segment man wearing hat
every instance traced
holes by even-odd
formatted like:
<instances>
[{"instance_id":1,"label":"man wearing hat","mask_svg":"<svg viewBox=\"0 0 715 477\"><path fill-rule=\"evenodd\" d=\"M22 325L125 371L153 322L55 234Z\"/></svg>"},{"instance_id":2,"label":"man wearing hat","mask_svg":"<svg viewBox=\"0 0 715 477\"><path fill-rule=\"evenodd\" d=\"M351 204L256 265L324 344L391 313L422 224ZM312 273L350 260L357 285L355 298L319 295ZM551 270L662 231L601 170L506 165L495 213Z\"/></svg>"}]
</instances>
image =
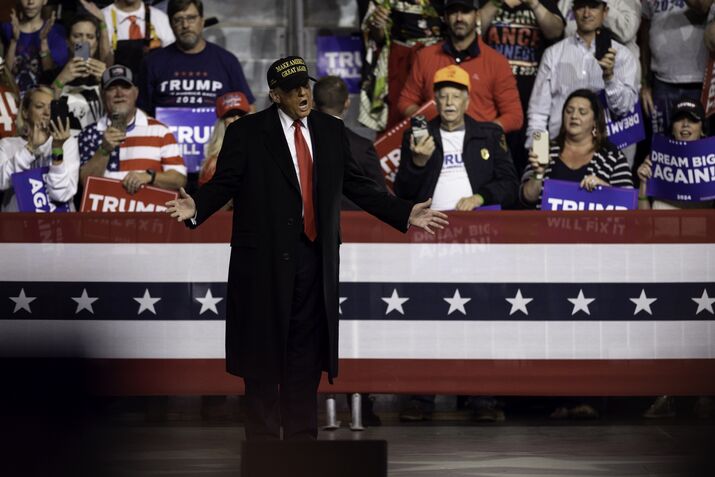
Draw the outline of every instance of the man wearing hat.
<instances>
[{"instance_id":1,"label":"man wearing hat","mask_svg":"<svg viewBox=\"0 0 715 477\"><path fill-rule=\"evenodd\" d=\"M583 88L599 91L604 90L607 108L614 114L621 116L629 112L638 99L638 87L636 83L637 60L628 48L614 40L607 40L610 45L601 58L597 45L599 41L596 37L607 38L602 27L608 14L608 8L606 0L573 0L573 10L577 27L576 34L568 37L547 49L542 58L529 102L526 147L531 147L534 132L548 131L553 139L557 136L561 125L561 115L564 103L571 92Z\"/></svg>"},{"instance_id":2,"label":"man wearing hat","mask_svg":"<svg viewBox=\"0 0 715 477\"><path fill-rule=\"evenodd\" d=\"M403 137L400 163L396 177L394 189L397 196L411 201L422 201L432 197L432 207L436 210L451 210L470 211L485 205L497 205L507 208L517 200L519 182L512 159L507 147L503 130L495 123L475 121L466 113L469 108L471 83L468 72L456 65L451 65L440 69L434 74L433 87L438 116L428 124L428 135L417 138L412 130L407 130ZM404 421L416 421L429 420L434 409L435 395L413 395L400 412L400 419Z\"/></svg>"},{"instance_id":3,"label":"man wearing hat","mask_svg":"<svg viewBox=\"0 0 715 477\"><path fill-rule=\"evenodd\" d=\"M510 66L505 57L484 43L477 31L477 21L479 14L476 0L445 0L444 21L447 26L448 38L444 41L424 48L418 52L398 102L398 107L404 117L409 117L425 103L433 98L432 82L436 71L448 65L459 65L468 73L471 84L468 114L477 120L495 122L507 132L519 130L523 123L523 114L516 82Z\"/></svg>"},{"instance_id":4,"label":"man wearing hat","mask_svg":"<svg viewBox=\"0 0 715 477\"><path fill-rule=\"evenodd\" d=\"M176 191L185 184L187 171L174 136L166 126L136 107L138 90L134 83L131 70L123 65L113 65L105 70L102 76L102 98L104 102L106 114L99 121L84 128L78 136L80 159L80 180L83 185L89 176L106 177L120 180L131 195L145 184Z\"/></svg>"},{"instance_id":5,"label":"man wearing hat","mask_svg":"<svg viewBox=\"0 0 715 477\"><path fill-rule=\"evenodd\" d=\"M167 203L167 212L180 221L185 220L190 227L197 227L230 199L234 200L232 250L229 271L226 328L226 360L228 372L244 378L247 410L246 433L247 439L280 439L282 426L284 439L315 439L317 435L317 389L323 369L331 382L338 372L338 273L340 234L339 220L340 202L343 193L360 207L403 232L412 224L430 232L447 224L445 215L429 209L429 202L414 205L379 190L373 181L361 175L350 152L343 121L312 109L312 96L307 67L302 57L292 56L274 61L266 74L273 105L261 112L243 117L229 126L219 156L215 176L192 197L181 190L179 199Z\"/></svg>"},{"instance_id":6,"label":"man wearing hat","mask_svg":"<svg viewBox=\"0 0 715 477\"><path fill-rule=\"evenodd\" d=\"M436 71L433 83L436 104L439 116L428 124L428 135L416 139L412 130L406 131L403 140L400 165L395 179L395 194L408 200L421 201L432 197L432 207L437 210L472 210L483 205L498 205L508 208L517 198L519 181L501 128L492 123L476 121L466 114L469 104L471 83L468 73L457 65L451 65Z\"/></svg>"}]
</instances>

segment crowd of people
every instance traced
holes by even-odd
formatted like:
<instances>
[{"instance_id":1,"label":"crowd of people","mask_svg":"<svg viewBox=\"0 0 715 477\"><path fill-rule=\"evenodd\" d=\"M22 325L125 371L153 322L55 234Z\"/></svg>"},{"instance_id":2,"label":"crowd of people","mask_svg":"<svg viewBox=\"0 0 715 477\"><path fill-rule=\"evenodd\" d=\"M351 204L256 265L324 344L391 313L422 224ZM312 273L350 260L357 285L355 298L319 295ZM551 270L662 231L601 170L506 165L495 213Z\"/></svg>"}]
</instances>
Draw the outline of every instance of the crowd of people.
<instances>
[{"instance_id":1,"label":"crowd of people","mask_svg":"<svg viewBox=\"0 0 715 477\"><path fill-rule=\"evenodd\" d=\"M102 9L90 1L78 0L75 11L57 18L55 9L47 6L47 0L18 0L8 22L1 24L2 48L0 52L0 95L2 103L0 130L0 189L3 211L18 211L12 180L13 174L33 169L49 167L43 178L49 200L68 204L69 210L75 210L88 177L95 176L120 180L127 192L133 194L146 184L174 191L187 184L189 174L177 140L168 127L155 118L156 109L186 106L214 108L218 118L203 170L209 170L220 148L223 132L232 119L255 111L255 100L238 59L234 54L204 38L204 16L202 0L169 0L166 12L137 0L117 0Z\"/></svg>"},{"instance_id":2,"label":"crowd of people","mask_svg":"<svg viewBox=\"0 0 715 477\"><path fill-rule=\"evenodd\" d=\"M440 115L418 139L410 130L405 133L393 192L408 199L421 200L434 196L434 206L441 210L471 210L488 204L506 208L539 208L544 178L579 182L586 191L602 186L631 187L639 185L639 208L712 207L712 203L651 200L645 187L649 174L648 141L618 149L608 139L603 116L626 114L640 101L647 121L647 134L672 132L672 125L684 115L690 118L696 139L707 135L708 121L701 105L684 110L676 104L699 103L709 48L715 47L715 6L711 0L664 1L638 0L527 0L369 0L361 25L366 47L359 122L378 131L388 130L434 99ZM199 176L201 184L210 178L226 126L235 118L255 112L255 100L236 55L204 39L204 14L202 0L169 0L165 11L136 0L116 0L102 9L88 0L77 1L76 10L58 19L46 0L19 0L0 30L2 38L0 85L3 119L0 123L0 162L3 211L18 210L13 200L11 174L33 168L50 166L46 185L50 199L78 197L89 175L120 179L130 194L147 184L178 191L189 176L174 135L155 117L157 108L200 106L216 108L217 119ZM364 172L382 186L385 182L374 149L359 135L351 135L355 155L366 165ZM62 142L54 137L62 134L49 119L53 100L69 111L69 137ZM532 147L533 137L544 132L551 138L548 163L540 162ZM448 88L437 88L437 73L453 75ZM61 181L62 191L57 189L56 173L78 176ZM336 105L330 114L342 116L348 109ZM240 106L223 108L232 101ZM343 208L355 208L346 200Z\"/></svg>"}]
</instances>

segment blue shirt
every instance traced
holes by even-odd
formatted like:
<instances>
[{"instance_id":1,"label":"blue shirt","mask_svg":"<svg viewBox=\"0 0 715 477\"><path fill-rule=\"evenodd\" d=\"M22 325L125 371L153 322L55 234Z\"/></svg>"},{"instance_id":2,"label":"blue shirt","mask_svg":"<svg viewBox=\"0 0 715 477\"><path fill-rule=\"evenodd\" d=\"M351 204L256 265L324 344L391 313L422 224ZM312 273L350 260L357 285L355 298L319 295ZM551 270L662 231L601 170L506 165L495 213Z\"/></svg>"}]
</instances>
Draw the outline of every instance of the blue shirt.
<instances>
[{"instance_id":1,"label":"blue shirt","mask_svg":"<svg viewBox=\"0 0 715 477\"><path fill-rule=\"evenodd\" d=\"M226 93L239 90L244 93L251 104L255 102L254 98L244 76L242 68L237 58L230 52L208 41L204 50L196 54L188 54L180 50L175 44L156 50L149 55L143 63L139 81L140 92L138 102L140 108L152 115L156 107L191 107L214 106L217 98Z\"/></svg>"}]
</instances>

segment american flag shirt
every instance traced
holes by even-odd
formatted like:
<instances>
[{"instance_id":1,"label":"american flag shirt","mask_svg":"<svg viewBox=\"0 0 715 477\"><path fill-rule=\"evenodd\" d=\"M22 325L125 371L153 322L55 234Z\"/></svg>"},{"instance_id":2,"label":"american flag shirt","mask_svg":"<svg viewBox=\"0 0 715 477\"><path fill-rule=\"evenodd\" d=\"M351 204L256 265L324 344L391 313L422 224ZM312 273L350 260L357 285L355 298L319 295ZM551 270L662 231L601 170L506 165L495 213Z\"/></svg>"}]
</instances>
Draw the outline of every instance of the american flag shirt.
<instances>
[{"instance_id":1,"label":"american flag shirt","mask_svg":"<svg viewBox=\"0 0 715 477\"><path fill-rule=\"evenodd\" d=\"M187 169L181 156L179 147L173 135L167 126L138 109L137 108L134 120L128 126L126 132L126 138L119 147L114 149L111 153L104 177L122 180L129 171L151 169L157 171L176 170L186 177ZM102 143L103 135L109 125L109 118L105 115L97 122L83 129L78 137L78 142L80 154L80 161L82 165L89 161Z\"/></svg>"}]
</instances>

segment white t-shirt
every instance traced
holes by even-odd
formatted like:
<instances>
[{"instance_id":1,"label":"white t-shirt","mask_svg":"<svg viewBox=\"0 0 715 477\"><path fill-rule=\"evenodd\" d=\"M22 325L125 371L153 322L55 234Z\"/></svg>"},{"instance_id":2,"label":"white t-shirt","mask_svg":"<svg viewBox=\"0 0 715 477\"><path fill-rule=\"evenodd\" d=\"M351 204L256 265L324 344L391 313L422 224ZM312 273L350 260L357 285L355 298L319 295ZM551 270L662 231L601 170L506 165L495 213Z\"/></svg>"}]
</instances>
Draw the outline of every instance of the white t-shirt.
<instances>
[{"instance_id":1,"label":"white t-shirt","mask_svg":"<svg viewBox=\"0 0 715 477\"><path fill-rule=\"evenodd\" d=\"M682 0L644 0L642 13L644 18L650 20L649 40L651 52L651 70L659 80L670 83L702 83L708 55L704 42L705 22L701 19L701 23L695 24L691 22L692 14L686 16L689 6Z\"/></svg>"},{"instance_id":2,"label":"white t-shirt","mask_svg":"<svg viewBox=\"0 0 715 477\"><path fill-rule=\"evenodd\" d=\"M431 208L435 210L454 210L459 199L473 195L473 193L466 169L464 165L462 154L465 134L465 129L455 131L448 131L440 130L441 137L443 148L442 168L433 195L433 200Z\"/></svg>"}]
</instances>

